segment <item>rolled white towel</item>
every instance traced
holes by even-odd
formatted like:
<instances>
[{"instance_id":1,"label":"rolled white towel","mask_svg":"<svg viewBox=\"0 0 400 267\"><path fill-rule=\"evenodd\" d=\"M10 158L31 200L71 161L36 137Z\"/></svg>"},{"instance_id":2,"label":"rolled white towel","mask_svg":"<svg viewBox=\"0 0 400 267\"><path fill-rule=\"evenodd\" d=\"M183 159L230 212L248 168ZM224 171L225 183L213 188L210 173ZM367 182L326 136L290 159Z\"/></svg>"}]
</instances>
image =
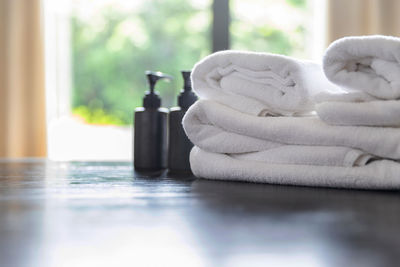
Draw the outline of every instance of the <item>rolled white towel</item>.
<instances>
[{"instance_id":1,"label":"rolled white towel","mask_svg":"<svg viewBox=\"0 0 400 267\"><path fill-rule=\"evenodd\" d=\"M342 87L345 92L321 92L313 99L317 102L316 109L318 116L327 123L337 125L356 125L375 126L396 127L400 127L400 38L384 36L360 36L356 37L346 37L333 42L328 48L324 57L323 63L323 67L326 77L334 83Z\"/></svg>"},{"instance_id":2,"label":"rolled white towel","mask_svg":"<svg viewBox=\"0 0 400 267\"><path fill-rule=\"evenodd\" d=\"M222 51L208 56L195 65L192 74L192 80L194 91L202 98L216 101L243 112L255 115L295 115L307 113L314 110L313 96L322 91L341 92L340 88L329 82L324 75L320 65L309 61L302 61L285 56L263 53L232 51Z\"/></svg>"},{"instance_id":3,"label":"rolled white towel","mask_svg":"<svg viewBox=\"0 0 400 267\"><path fill-rule=\"evenodd\" d=\"M400 98L400 38L385 36L374 35L372 36L363 36L347 37L334 41L328 48L323 59L323 67L326 77L335 84L342 86L346 89L348 93L359 92L364 92L379 99L384 99L391 100Z\"/></svg>"}]
</instances>

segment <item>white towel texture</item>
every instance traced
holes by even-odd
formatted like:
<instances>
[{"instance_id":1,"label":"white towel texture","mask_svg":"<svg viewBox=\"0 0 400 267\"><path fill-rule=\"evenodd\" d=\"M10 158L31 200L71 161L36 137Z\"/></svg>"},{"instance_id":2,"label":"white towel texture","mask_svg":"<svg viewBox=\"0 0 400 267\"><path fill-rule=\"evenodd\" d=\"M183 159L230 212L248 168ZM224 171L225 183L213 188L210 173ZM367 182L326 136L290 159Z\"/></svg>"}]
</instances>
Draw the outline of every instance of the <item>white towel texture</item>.
<instances>
[{"instance_id":1,"label":"white towel texture","mask_svg":"<svg viewBox=\"0 0 400 267\"><path fill-rule=\"evenodd\" d=\"M321 66L313 62L297 60L286 56L264 53L229 51L215 53L205 58L195 65L192 77L193 90L202 98L216 101L243 112L256 115L295 115L307 113L314 110L314 103L312 97L323 91L335 93L345 92L338 87L328 81L323 74Z\"/></svg>"},{"instance_id":2,"label":"white towel texture","mask_svg":"<svg viewBox=\"0 0 400 267\"><path fill-rule=\"evenodd\" d=\"M345 93L339 92L332 93L328 92L323 92L316 96L315 100L320 103L316 105L316 110L320 118L328 123L338 125L360 125L375 126L396 127L400 127L400 38L381 36L360 36L358 37L348 37L340 39L332 43L328 48L323 60L323 69L327 78L334 83L342 87Z\"/></svg>"},{"instance_id":3,"label":"white towel texture","mask_svg":"<svg viewBox=\"0 0 400 267\"><path fill-rule=\"evenodd\" d=\"M244 181L290 185L315 186L341 188L364 189L378 189L391 190L400 188L400 164L393 161L386 160L374 161L365 166L352 168L346 167L316 166L311 165L271 164L254 161L246 161L233 158L228 155L208 152L197 147L193 147L190 156L191 168L196 176L205 178L221 180Z\"/></svg>"},{"instance_id":4,"label":"white towel texture","mask_svg":"<svg viewBox=\"0 0 400 267\"><path fill-rule=\"evenodd\" d=\"M377 189L400 188L400 164L393 161L400 159L400 132L397 128L341 126L328 125L314 116L306 117L262 117L244 113L210 100L198 100L189 110L184 118L183 123L187 134L196 147L191 154L191 166L195 176L214 179L229 179L286 184L327 186L357 188L373 188ZM383 160L382 158L394 160Z\"/></svg>"},{"instance_id":5,"label":"white towel texture","mask_svg":"<svg viewBox=\"0 0 400 267\"><path fill-rule=\"evenodd\" d=\"M374 127L358 125L370 125L368 118L375 120L384 117L387 122L379 122L388 126L397 123L395 117L385 116L387 110L392 106L393 113L397 111L397 100L382 100L361 90L352 92L347 88L342 88L326 80L321 67L316 64L292 59L288 57L259 53L225 51L208 56L196 65L192 73L193 88L201 98L188 111L183 120L185 132L195 146L191 153L190 160L192 171L196 176L211 179L237 180L269 183L363 189L400 189L400 129L394 127ZM353 105L365 105L372 106L378 101L386 103L383 111L380 104L368 110L361 119L354 115L348 126L330 124L326 122L332 115L333 106L337 103L346 108L335 111L344 115L353 110ZM325 122L313 113L316 98L318 100L319 114L325 113Z\"/></svg>"}]
</instances>

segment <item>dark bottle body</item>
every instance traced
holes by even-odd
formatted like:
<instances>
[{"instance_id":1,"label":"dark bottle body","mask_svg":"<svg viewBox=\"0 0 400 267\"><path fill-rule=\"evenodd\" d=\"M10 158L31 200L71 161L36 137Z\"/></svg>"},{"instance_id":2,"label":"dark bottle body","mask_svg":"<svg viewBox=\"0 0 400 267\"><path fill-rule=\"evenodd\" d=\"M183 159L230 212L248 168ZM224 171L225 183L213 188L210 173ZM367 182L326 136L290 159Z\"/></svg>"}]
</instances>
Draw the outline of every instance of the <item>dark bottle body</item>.
<instances>
[{"instance_id":1,"label":"dark bottle body","mask_svg":"<svg viewBox=\"0 0 400 267\"><path fill-rule=\"evenodd\" d=\"M179 107L171 108L169 115L169 147L168 164L169 172L174 173L191 173L189 158L189 154L193 146L192 142L188 139L184 131L182 124L182 119L185 114L187 110Z\"/></svg>"},{"instance_id":2,"label":"dark bottle body","mask_svg":"<svg viewBox=\"0 0 400 267\"><path fill-rule=\"evenodd\" d=\"M158 171L167 167L168 139L167 135L168 119L168 110L164 108L145 108L141 107L135 109L134 121L134 166L137 171Z\"/></svg>"}]
</instances>

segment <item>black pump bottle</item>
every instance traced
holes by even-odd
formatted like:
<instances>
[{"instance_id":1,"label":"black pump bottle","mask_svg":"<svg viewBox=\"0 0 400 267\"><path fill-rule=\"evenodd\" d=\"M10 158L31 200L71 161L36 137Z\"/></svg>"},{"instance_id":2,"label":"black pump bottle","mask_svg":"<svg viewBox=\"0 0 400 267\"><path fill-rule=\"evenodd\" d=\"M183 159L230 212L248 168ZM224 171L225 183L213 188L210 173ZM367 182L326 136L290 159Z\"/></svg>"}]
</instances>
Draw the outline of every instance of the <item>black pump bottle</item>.
<instances>
[{"instance_id":1,"label":"black pump bottle","mask_svg":"<svg viewBox=\"0 0 400 267\"><path fill-rule=\"evenodd\" d=\"M189 160L189 155L193 145L186 135L183 128L182 123L182 119L186 112L189 107L197 100L197 96L195 94L192 90L190 77L191 71L182 71L184 82L184 87L181 91L178 97L178 107L174 107L170 109L169 118L169 144L168 167L170 173L174 173L183 174L191 172Z\"/></svg>"},{"instance_id":2,"label":"black pump bottle","mask_svg":"<svg viewBox=\"0 0 400 267\"><path fill-rule=\"evenodd\" d=\"M150 88L143 99L143 107L139 107L135 109L134 120L134 166L136 171L159 171L167 167L167 158L168 148L167 131L168 109L161 107L161 100L157 92L155 92L155 84L160 79L165 79L172 80L171 76L158 72L146 71L148 82Z\"/></svg>"}]
</instances>

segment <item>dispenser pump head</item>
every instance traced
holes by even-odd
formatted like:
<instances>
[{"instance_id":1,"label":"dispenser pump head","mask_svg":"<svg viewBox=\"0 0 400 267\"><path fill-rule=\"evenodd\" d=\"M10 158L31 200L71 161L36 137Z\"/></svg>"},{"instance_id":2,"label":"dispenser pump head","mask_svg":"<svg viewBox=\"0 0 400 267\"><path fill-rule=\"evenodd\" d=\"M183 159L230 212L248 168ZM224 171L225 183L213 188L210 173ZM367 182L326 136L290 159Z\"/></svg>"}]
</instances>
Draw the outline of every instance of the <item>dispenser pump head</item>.
<instances>
[{"instance_id":1,"label":"dispenser pump head","mask_svg":"<svg viewBox=\"0 0 400 267\"><path fill-rule=\"evenodd\" d=\"M188 109L197 99L197 98L196 94L192 91L191 80L190 75L191 77L191 71L181 71L184 81L184 87L179 96L178 97L178 105L183 109Z\"/></svg>"},{"instance_id":2,"label":"dispenser pump head","mask_svg":"<svg viewBox=\"0 0 400 267\"><path fill-rule=\"evenodd\" d=\"M147 77L149 85L149 90L150 91L146 92L144 99L143 97L143 107L146 108L159 108L161 105L161 100L158 94L159 93L155 91L155 85L157 81L161 79L172 80L173 78L172 76L159 72L150 71L146 71L145 73Z\"/></svg>"}]
</instances>

